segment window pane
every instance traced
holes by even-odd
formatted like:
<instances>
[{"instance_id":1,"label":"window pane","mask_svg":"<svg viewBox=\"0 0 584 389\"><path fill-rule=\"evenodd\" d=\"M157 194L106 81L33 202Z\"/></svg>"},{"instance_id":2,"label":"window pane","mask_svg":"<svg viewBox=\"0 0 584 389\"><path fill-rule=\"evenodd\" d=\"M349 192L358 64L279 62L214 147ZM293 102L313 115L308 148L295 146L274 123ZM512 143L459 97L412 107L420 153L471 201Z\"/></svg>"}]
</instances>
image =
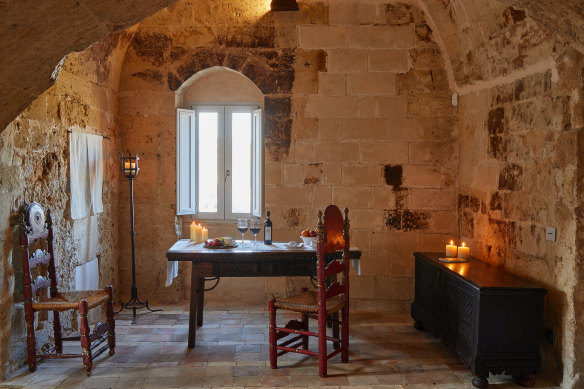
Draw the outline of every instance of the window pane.
<instances>
[{"instance_id":1,"label":"window pane","mask_svg":"<svg viewBox=\"0 0 584 389\"><path fill-rule=\"evenodd\" d=\"M218 112L199 112L199 163L199 212L217 212L218 162Z\"/></svg>"},{"instance_id":2,"label":"window pane","mask_svg":"<svg viewBox=\"0 0 584 389\"><path fill-rule=\"evenodd\" d=\"M238 112L232 114L232 206L232 213L251 213L251 200L251 112L244 113Z\"/></svg>"}]
</instances>

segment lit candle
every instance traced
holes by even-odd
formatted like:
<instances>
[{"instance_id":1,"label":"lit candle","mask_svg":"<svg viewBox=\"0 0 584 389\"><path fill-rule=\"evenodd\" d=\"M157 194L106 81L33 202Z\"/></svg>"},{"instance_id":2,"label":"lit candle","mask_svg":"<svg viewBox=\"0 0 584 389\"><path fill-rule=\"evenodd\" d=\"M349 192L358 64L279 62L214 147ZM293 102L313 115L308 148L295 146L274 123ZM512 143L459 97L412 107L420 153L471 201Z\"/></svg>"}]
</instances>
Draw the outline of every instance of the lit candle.
<instances>
[{"instance_id":1,"label":"lit candle","mask_svg":"<svg viewBox=\"0 0 584 389\"><path fill-rule=\"evenodd\" d=\"M203 227L202 232L202 241L204 242L208 240L208 229L205 227Z\"/></svg>"},{"instance_id":2,"label":"lit candle","mask_svg":"<svg viewBox=\"0 0 584 389\"><path fill-rule=\"evenodd\" d=\"M461 258L467 259L469 256L469 247L466 247L464 242L463 241L462 246L458 247L458 257Z\"/></svg>"},{"instance_id":3,"label":"lit candle","mask_svg":"<svg viewBox=\"0 0 584 389\"><path fill-rule=\"evenodd\" d=\"M453 244L453 240L452 242L451 240L450 245L446 245L446 252L445 250L446 257L456 257L457 255L457 246Z\"/></svg>"},{"instance_id":4,"label":"lit candle","mask_svg":"<svg viewBox=\"0 0 584 389\"><path fill-rule=\"evenodd\" d=\"M195 241L196 239L196 226L194 220L190 226L190 239L191 241Z\"/></svg>"},{"instance_id":5,"label":"lit candle","mask_svg":"<svg viewBox=\"0 0 584 389\"><path fill-rule=\"evenodd\" d=\"M195 243L198 243L202 242L202 226L199 224L195 226Z\"/></svg>"}]
</instances>

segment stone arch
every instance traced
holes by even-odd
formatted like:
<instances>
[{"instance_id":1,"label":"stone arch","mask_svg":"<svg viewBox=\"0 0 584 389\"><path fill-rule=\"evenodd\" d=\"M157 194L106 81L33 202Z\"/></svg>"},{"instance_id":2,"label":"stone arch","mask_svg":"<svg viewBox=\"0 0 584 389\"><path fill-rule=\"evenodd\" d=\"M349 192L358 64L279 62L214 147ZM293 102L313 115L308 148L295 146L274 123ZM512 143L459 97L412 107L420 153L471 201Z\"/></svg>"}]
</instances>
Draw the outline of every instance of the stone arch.
<instances>
[{"instance_id":1,"label":"stone arch","mask_svg":"<svg viewBox=\"0 0 584 389\"><path fill-rule=\"evenodd\" d=\"M193 49L192 59L181 65L173 72L169 72L167 77L168 87L171 91L176 91L189 79L200 72L216 67L229 69L241 73L253 82L261 91L264 95L277 94L286 94L291 93L294 80L294 64L296 55L294 49L269 50L216 47L201 47Z\"/></svg>"},{"instance_id":2,"label":"stone arch","mask_svg":"<svg viewBox=\"0 0 584 389\"><path fill-rule=\"evenodd\" d=\"M219 102L258 102L263 108L264 104L264 97L262 92L253 81L241 73L229 68L219 66L215 66L196 73L184 82L175 93L175 106L178 108L189 108L185 106L192 100L193 95L198 95L197 91L193 91L199 85L206 82L217 83L216 88L211 93L207 93L206 101ZM229 95L225 94L225 90L228 85L232 88ZM237 90L239 93L232 93L233 89ZM221 98L222 93L228 98Z\"/></svg>"}]
</instances>

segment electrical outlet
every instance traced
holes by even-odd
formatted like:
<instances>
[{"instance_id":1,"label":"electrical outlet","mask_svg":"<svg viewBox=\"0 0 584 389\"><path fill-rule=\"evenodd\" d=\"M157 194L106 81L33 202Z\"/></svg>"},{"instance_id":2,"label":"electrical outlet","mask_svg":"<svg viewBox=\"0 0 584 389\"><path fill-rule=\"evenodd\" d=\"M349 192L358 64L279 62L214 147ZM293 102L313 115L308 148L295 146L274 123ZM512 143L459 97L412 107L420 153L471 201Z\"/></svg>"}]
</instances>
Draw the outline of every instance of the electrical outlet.
<instances>
[{"instance_id":1,"label":"electrical outlet","mask_svg":"<svg viewBox=\"0 0 584 389\"><path fill-rule=\"evenodd\" d=\"M544 330L544 334L546 341L552 345L554 344L555 338L554 340L554 335L552 330L548 328L547 328Z\"/></svg>"},{"instance_id":2,"label":"electrical outlet","mask_svg":"<svg viewBox=\"0 0 584 389\"><path fill-rule=\"evenodd\" d=\"M546 227L546 240L549 241L554 242L556 241L557 233L557 229L553 227Z\"/></svg>"}]
</instances>

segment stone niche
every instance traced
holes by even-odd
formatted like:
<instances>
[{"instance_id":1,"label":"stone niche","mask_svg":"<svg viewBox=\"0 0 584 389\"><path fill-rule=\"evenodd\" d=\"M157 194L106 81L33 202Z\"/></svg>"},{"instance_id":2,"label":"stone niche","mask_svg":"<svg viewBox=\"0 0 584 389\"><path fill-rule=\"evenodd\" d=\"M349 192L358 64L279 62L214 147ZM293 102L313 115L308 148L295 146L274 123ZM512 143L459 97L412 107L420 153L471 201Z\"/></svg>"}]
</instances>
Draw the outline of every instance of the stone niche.
<instances>
[{"instance_id":1,"label":"stone niche","mask_svg":"<svg viewBox=\"0 0 584 389\"><path fill-rule=\"evenodd\" d=\"M125 58L120 83L119 124L122 147L142 152L142 171L135 188L137 235L138 285L150 285L153 292L143 296L176 303L188 295L189 271L181 266L178 277L170 288L164 288L166 262L164 254L174 241L175 184L175 108L187 104L190 94L205 96L211 88L223 90L209 69L228 69L246 77L263 95L265 135L265 208L271 212L276 240L285 241L297 239L302 229L316 225L316 212L331 203L350 208L352 242L363 250L362 275L352 279L353 305L359 309L392 308L406 309L413 296L413 252L421 247L437 250L456 234L456 108L451 106L451 93L442 55L423 12L411 5L355 2L330 3L306 2L294 13L271 13L263 0L211 5L203 1L183 2L139 24ZM224 280L209 298L261 301L264 296L294 289L301 280L290 279ZM234 222L210 223L211 235L236 235ZM128 248L121 246L120 280L129 280ZM126 190L121 187L120 215L127 214ZM239 93L236 87L225 90L226 96ZM126 228L124 220L120 220L120 229ZM192 76L199 78L191 85Z\"/></svg>"}]
</instances>

